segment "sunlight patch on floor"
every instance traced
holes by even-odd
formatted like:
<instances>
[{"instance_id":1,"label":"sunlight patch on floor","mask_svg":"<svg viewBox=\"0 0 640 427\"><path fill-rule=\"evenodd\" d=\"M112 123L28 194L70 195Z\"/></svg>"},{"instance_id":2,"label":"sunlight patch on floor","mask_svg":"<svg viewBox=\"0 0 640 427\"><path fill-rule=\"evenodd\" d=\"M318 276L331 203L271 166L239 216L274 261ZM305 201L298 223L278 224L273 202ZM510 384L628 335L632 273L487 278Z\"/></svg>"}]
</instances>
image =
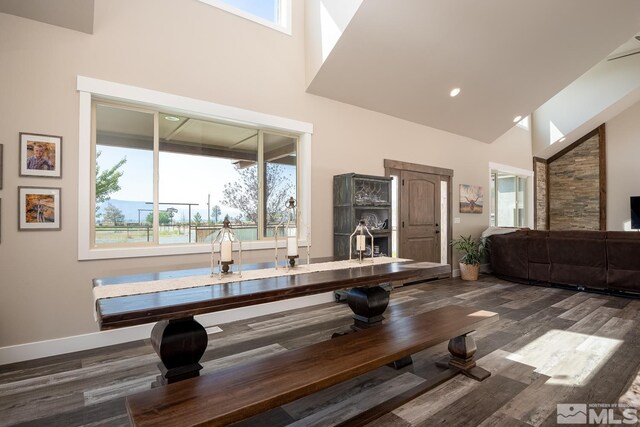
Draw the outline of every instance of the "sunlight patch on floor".
<instances>
[{"instance_id":1,"label":"sunlight patch on floor","mask_svg":"<svg viewBox=\"0 0 640 427\"><path fill-rule=\"evenodd\" d=\"M536 372L550 377L546 384L578 386L585 385L591 376L598 371L622 343L622 340L601 337L560 330L551 330L507 357L508 359L534 367Z\"/></svg>"}]
</instances>

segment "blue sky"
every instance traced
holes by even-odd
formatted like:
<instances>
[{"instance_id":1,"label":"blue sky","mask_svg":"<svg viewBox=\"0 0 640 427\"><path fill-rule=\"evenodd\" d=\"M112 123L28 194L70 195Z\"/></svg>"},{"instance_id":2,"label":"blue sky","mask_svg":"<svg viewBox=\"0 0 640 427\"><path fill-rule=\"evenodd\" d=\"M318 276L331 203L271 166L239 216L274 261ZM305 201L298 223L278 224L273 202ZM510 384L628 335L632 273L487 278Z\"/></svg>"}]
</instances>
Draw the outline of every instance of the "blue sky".
<instances>
[{"instance_id":1,"label":"blue sky","mask_svg":"<svg viewBox=\"0 0 640 427\"><path fill-rule=\"evenodd\" d=\"M220 205L223 213L233 217L239 214L238 210L222 205L224 183L235 182L239 176L231 159L162 152L160 156L159 202L164 203L197 203L192 208L192 214L199 211L206 220L208 194L211 199L210 206ZM96 150L101 152L98 162L101 170L106 170L126 156L127 161L121 169L124 173L119 182L121 190L111 194L109 198L126 201L147 202L153 201L153 151L99 145ZM180 211L178 218L183 214L187 216L187 207L176 206ZM295 180L295 168L289 168L289 179ZM159 209L166 209L167 205L161 205ZM126 218L132 220L137 218Z\"/></svg>"},{"instance_id":2,"label":"blue sky","mask_svg":"<svg viewBox=\"0 0 640 427\"><path fill-rule=\"evenodd\" d=\"M268 20L274 22L276 21L278 0L222 0L223 2L232 6Z\"/></svg>"},{"instance_id":3,"label":"blue sky","mask_svg":"<svg viewBox=\"0 0 640 427\"><path fill-rule=\"evenodd\" d=\"M198 203L206 206L208 194L211 194L211 204L221 204L223 183L235 180L237 174L231 160L162 152L160 156L160 177L159 186L161 202L184 203ZM153 156L151 151L116 147L98 146L101 155L98 159L101 169L105 169L126 156L127 161L122 168L124 173L120 180L121 190L111 195L112 198L124 200L153 201Z\"/></svg>"}]
</instances>

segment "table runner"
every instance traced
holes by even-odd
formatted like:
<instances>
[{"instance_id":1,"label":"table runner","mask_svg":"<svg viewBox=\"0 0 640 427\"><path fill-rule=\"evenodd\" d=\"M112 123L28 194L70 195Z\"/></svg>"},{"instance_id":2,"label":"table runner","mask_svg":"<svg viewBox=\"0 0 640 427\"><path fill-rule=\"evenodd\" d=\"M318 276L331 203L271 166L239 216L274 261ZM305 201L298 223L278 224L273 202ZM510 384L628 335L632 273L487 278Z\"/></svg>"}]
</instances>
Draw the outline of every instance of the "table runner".
<instances>
[{"instance_id":1,"label":"table runner","mask_svg":"<svg viewBox=\"0 0 640 427\"><path fill-rule=\"evenodd\" d=\"M136 282L121 284L96 286L93 288L94 306L101 299L183 289L236 282L241 281L261 279L279 276L283 277L324 271L366 267L366 266L411 261L407 259L386 257L375 257L372 262L370 257L360 263L354 260L348 261L336 261L297 266L287 271L286 267L272 268L242 271L242 278L236 273L229 275L223 275L221 279L216 276L205 275L165 279L152 281Z\"/></svg>"}]
</instances>

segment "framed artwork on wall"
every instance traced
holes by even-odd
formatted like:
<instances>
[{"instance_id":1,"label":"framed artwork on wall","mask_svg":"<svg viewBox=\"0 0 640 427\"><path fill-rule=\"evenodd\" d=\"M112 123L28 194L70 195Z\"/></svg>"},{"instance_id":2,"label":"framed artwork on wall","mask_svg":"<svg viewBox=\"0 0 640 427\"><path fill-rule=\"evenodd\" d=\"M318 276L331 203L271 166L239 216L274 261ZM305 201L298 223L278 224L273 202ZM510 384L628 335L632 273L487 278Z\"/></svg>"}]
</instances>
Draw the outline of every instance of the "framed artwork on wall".
<instances>
[{"instance_id":1,"label":"framed artwork on wall","mask_svg":"<svg viewBox=\"0 0 640 427\"><path fill-rule=\"evenodd\" d=\"M19 224L18 229L22 231L31 230L61 230L61 225L60 198L61 188L39 187L18 187L18 212Z\"/></svg>"},{"instance_id":2,"label":"framed artwork on wall","mask_svg":"<svg viewBox=\"0 0 640 427\"><path fill-rule=\"evenodd\" d=\"M20 176L32 176L60 178L62 165L62 137L59 136L25 133L20 132Z\"/></svg>"},{"instance_id":3,"label":"framed artwork on wall","mask_svg":"<svg viewBox=\"0 0 640 427\"><path fill-rule=\"evenodd\" d=\"M460 213L466 213L481 214L483 210L483 189L481 186L477 186L462 184L460 184Z\"/></svg>"}]
</instances>

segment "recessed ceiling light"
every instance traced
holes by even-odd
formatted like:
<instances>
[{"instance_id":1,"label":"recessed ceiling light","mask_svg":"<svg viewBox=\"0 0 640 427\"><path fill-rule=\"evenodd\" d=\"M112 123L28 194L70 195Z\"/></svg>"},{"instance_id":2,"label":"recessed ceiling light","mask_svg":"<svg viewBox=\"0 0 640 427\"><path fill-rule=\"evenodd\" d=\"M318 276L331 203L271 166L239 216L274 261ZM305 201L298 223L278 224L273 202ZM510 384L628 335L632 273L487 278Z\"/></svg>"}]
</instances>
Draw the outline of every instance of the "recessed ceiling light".
<instances>
[{"instance_id":1,"label":"recessed ceiling light","mask_svg":"<svg viewBox=\"0 0 640 427\"><path fill-rule=\"evenodd\" d=\"M180 121L180 118L173 116L165 116L164 118L169 121L174 121L172 122Z\"/></svg>"},{"instance_id":2,"label":"recessed ceiling light","mask_svg":"<svg viewBox=\"0 0 640 427\"><path fill-rule=\"evenodd\" d=\"M516 116L513 120L514 123L518 123L520 120L521 122L522 116L518 115L519 116Z\"/></svg>"},{"instance_id":3,"label":"recessed ceiling light","mask_svg":"<svg viewBox=\"0 0 640 427\"><path fill-rule=\"evenodd\" d=\"M459 88L455 88L450 91L450 96L453 97L457 96L460 93L461 89Z\"/></svg>"}]
</instances>

